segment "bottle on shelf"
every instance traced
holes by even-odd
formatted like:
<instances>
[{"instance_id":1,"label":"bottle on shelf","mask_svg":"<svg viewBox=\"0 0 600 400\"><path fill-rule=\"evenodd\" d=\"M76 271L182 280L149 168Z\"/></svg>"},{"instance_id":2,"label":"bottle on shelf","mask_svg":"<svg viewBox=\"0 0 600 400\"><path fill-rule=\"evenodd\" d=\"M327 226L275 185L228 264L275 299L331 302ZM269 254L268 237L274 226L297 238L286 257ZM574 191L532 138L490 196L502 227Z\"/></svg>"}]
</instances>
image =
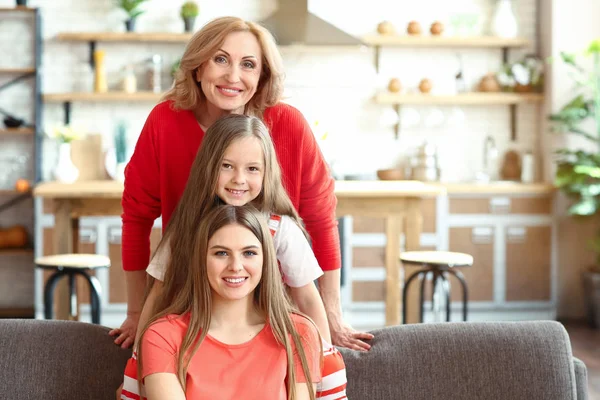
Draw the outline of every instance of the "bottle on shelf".
<instances>
[{"instance_id":1,"label":"bottle on shelf","mask_svg":"<svg viewBox=\"0 0 600 400\"><path fill-rule=\"evenodd\" d=\"M107 82L105 64L105 51L101 50L96 50L94 53L95 68L95 72L94 91L98 93L103 93L108 91L108 87Z\"/></svg>"},{"instance_id":2,"label":"bottle on shelf","mask_svg":"<svg viewBox=\"0 0 600 400\"><path fill-rule=\"evenodd\" d=\"M137 90L137 80L135 75L133 66L130 64L125 67L123 79L122 84L122 88L124 92L129 93L135 93Z\"/></svg>"}]
</instances>

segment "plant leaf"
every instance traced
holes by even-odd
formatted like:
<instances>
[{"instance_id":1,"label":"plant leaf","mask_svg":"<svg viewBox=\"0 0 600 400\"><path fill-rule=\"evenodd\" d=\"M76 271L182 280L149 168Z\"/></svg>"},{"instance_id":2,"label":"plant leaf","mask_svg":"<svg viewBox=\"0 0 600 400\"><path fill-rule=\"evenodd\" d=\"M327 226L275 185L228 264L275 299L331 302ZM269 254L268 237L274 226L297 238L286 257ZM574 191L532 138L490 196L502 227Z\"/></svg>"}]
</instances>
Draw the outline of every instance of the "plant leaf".
<instances>
[{"instance_id":1,"label":"plant leaf","mask_svg":"<svg viewBox=\"0 0 600 400\"><path fill-rule=\"evenodd\" d=\"M596 166L582 165L578 165L574 166L573 171L578 174L582 174L587 175L593 178L600 178L600 167Z\"/></svg>"},{"instance_id":2,"label":"plant leaf","mask_svg":"<svg viewBox=\"0 0 600 400\"><path fill-rule=\"evenodd\" d=\"M568 212L570 215L588 216L595 214L598 208L596 200L594 198L586 197L569 207Z\"/></svg>"}]
</instances>

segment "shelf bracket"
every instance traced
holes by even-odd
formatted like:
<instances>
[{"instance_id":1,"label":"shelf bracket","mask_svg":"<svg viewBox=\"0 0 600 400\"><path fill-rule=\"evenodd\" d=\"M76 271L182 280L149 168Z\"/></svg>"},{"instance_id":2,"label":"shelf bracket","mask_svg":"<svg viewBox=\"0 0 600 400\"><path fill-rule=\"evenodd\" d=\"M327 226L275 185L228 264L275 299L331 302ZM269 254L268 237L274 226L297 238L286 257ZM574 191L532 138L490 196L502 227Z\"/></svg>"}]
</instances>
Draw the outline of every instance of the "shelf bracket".
<instances>
[{"instance_id":1,"label":"shelf bracket","mask_svg":"<svg viewBox=\"0 0 600 400\"><path fill-rule=\"evenodd\" d=\"M0 204L0 213L11 207L28 198L31 196L31 192L27 192L13 198L2 204Z\"/></svg>"},{"instance_id":2,"label":"shelf bracket","mask_svg":"<svg viewBox=\"0 0 600 400\"><path fill-rule=\"evenodd\" d=\"M65 125L69 125L70 124L71 116L71 103L70 101L66 101L63 103L64 113L64 123Z\"/></svg>"},{"instance_id":3,"label":"shelf bracket","mask_svg":"<svg viewBox=\"0 0 600 400\"><path fill-rule=\"evenodd\" d=\"M400 104L395 104L394 103L393 108L398 117L397 123L395 125L394 132L394 136L396 140L398 140L401 127L400 112Z\"/></svg>"},{"instance_id":4,"label":"shelf bracket","mask_svg":"<svg viewBox=\"0 0 600 400\"><path fill-rule=\"evenodd\" d=\"M95 62L94 55L96 48L96 41L90 41L89 44L89 53L90 57L89 62L90 62L90 66L93 72L95 69Z\"/></svg>"},{"instance_id":5,"label":"shelf bracket","mask_svg":"<svg viewBox=\"0 0 600 400\"><path fill-rule=\"evenodd\" d=\"M517 106L516 104L510 104L510 125L511 141L514 142L517 140L517 120L516 116Z\"/></svg>"},{"instance_id":6,"label":"shelf bracket","mask_svg":"<svg viewBox=\"0 0 600 400\"><path fill-rule=\"evenodd\" d=\"M381 47L376 45L375 47L374 45L374 60L375 70L377 74L379 73L380 55L381 51Z\"/></svg>"},{"instance_id":7,"label":"shelf bracket","mask_svg":"<svg viewBox=\"0 0 600 400\"><path fill-rule=\"evenodd\" d=\"M0 86L0 90L2 90L7 88L13 85L26 78L35 76L36 74L35 72L31 72L19 76L1 85Z\"/></svg>"},{"instance_id":8,"label":"shelf bracket","mask_svg":"<svg viewBox=\"0 0 600 400\"><path fill-rule=\"evenodd\" d=\"M509 48L507 47L502 47L502 60L503 64L508 64Z\"/></svg>"}]
</instances>

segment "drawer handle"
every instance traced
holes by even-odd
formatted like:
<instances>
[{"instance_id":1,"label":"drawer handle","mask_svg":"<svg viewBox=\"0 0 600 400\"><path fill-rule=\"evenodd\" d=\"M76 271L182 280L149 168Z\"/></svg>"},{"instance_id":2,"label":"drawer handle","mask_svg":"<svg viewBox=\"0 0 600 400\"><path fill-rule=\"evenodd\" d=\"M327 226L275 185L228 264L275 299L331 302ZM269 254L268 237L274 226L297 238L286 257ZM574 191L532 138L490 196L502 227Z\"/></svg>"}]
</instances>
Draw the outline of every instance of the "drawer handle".
<instances>
[{"instance_id":1,"label":"drawer handle","mask_svg":"<svg viewBox=\"0 0 600 400\"><path fill-rule=\"evenodd\" d=\"M493 244L493 228L489 227L474 227L472 230L472 240L471 238L473 244Z\"/></svg>"},{"instance_id":2,"label":"drawer handle","mask_svg":"<svg viewBox=\"0 0 600 400\"><path fill-rule=\"evenodd\" d=\"M122 231L120 227L113 227L115 228L110 228L108 234L108 243L118 245L122 244Z\"/></svg>"},{"instance_id":3,"label":"drawer handle","mask_svg":"<svg viewBox=\"0 0 600 400\"><path fill-rule=\"evenodd\" d=\"M524 243L526 240L527 235L527 231L525 227L509 227L507 230L507 241L513 243Z\"/></svg>"},{"instance_id":4,"label":"drawer handle","mask_svg":"<svg viewBox=\"0 0 600 400\"><path fill-rule=\"evenodd\" d=\"M505 214L510 212L511 206L511 201L509 197L491 197L489 206L490 208L490 212L494 214Z\"/></svg>"},{"instance_id":5,"label":"drawer handle","mask_svg":"<svg viewBox=\"0 0 600 400\"><path fill-rule=\"evenodd\" d=\"M88 229L90 228L86 229L80 229L79 232L79 243L82 244L92 244L96 243L97 239L97 232L93 229Z\"/></svg>"}]
</instances>

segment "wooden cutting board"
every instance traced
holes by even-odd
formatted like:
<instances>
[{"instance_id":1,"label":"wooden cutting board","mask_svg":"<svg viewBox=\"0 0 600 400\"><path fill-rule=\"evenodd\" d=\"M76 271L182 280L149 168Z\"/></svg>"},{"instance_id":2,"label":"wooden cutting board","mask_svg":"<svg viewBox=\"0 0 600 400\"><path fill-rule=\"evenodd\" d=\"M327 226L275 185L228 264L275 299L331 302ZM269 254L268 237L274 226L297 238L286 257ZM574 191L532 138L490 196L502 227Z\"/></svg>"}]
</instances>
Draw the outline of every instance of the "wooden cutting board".
<instances>
[{"instance_id":1,"label":"wooden cutting board","mask_svg":"<svg viewBox=\"0 0 600 400\"><path fill-rule=\"evenodd\" d=\"M79 174L78 181L100 180L109 179L105 169L104 154L102 147L102 134L87 134L85 138L78 140L72 142L71 155L72 161L79 170Z\"/></svg>"}]
</instances>

